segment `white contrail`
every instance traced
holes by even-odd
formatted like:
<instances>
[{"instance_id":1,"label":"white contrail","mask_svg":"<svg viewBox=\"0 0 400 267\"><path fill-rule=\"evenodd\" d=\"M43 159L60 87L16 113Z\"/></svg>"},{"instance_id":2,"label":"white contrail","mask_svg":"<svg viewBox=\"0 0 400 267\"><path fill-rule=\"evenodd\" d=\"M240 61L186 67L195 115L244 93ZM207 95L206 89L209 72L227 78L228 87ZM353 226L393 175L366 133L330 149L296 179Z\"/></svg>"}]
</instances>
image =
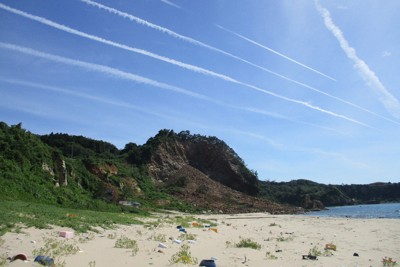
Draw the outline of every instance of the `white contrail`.
<instances>
[{"instance_id":1,"label":"white contrail","mask_svg":"<svg viewBox=\"0 0 400 267\"><path fill-rule=\"evenodd\" d=\"M319 128L325 130L332 131L341 134L346 135L347 133L332 128L319 125L299 120L283 115L272 112L267 111L256 108L250 107L239 107L237 108L245 111L254 113L269 117L276 118L274 119L286 120L292 122L306 125Z\"/></svg>"},{"instance_id":2,"label":"white contrail","mask_svg":"<svg viewBox=\"0 0 400 267\"><path fill-rule=\"evenodd\" d=\"M343 33L334 23L332 19L328 10L320 5L317 0L315 2L317 9L324 20L325 25L329 31L331 31L334 36L338 40L341 47L349 59L353 61L355 67L368 86L372 88L376 92L380 95L379 99L386 109L388 111L396 118L400 119L400 104L398 100L387 90L376 75L363 60L358 57L354 48L350 46Z\"/></svg>"},{"instance_id":3,"label":"white contrail","mask_svg":"<svg viewBox=\"0 0 400 267\"><path fill-rule=\"evenodd\" d=\"M66 89L58 87L41 84L26 81L11 79L0 76L0 81L5 82L12 84L25 86L55 92L78 97L84 99L86 99L102 103L111 105L128 109L136 110L137 111L166 119L176 119L163 114L145 110L144 109L131 104L119 101L116 101L80 92L73 91Z\"/></svg>"},{"instance_id":4,"label":"white contrail","mask_svg":"<svg viewBox=\"0 0 400 267\"><path fill-rule=\"evenodd\" d=\"M336 81L336 79L317 70L306 65L287 56L271 48L261 44L242 35L226 28L221 26L222 25L215 24L215 26L238 37L249 42L266 50L277 55L294 63L312 71L318 74L334 81Z\"/></svg>"},{"instance_id":5,"label":"white contrail","mask_svg":"<svg viewBox=\"0 0 400 267\"><path fill-rule=\"evenodd\" d=\"M140 112L145 113L159 117L169 119L176 119L174 118L163 114L145 110L144 109L131 104L119 101L114 101L107 98L103 98L89 94L84 93L70 90L63 88L25 81L21 80L11 79L0 76L0 81L12 84L19 85L46 90L73 96L103 103L120 107L130 109L136 110ZM263 115L269 117L282 120L287 120L292 122L299 123L316 127L332 131L339 133L344 134L344 133L337 130L306 122L297 120L286 116L275 113L269 112L255 108L249 107L241 107L227 104L219 102L215 104L217 104L228 107L233 109L237 109L249 112Z\"/></svg>"},{"instance_id":6,"label":"white contrail","mask_svg":"<svg viewBox=\"0 0 400 267\"><path fill-rule=\"evenodd\" d=\"M106 66L82 61L68 58L39 51L29 48L7 43L0 42L0 48L11 50L30 55L46 59L52 61L61 63L69 65L77 66L82 68L103 73L120 78L130 80L138 83L150 85L159 88L171 91L190 96L196 98L205 100L212 101L212 100L205 96L182 88L159 82L148 78L124 71Z\"/></svg>"},{"instance_id":7,"label":"white contrail","mask_svg":"<svg viewBox=\"0 0 400 267\"><path fill-rule=\"evenodd\" d=\"M38 22L65 32L105 44L139 54L153 58L162 61L196 72L220 78L227 81L232 81L232 79L224 75L196 66L182 62L166 57L144 50L129 46L119 43L108 40L94 35L88 34L66 26L57 23L42 17L36 16L20 10L12 8L1 3L0 4L0 8L10 12Z\"/></svg>"},{"instance_id":8,"label":"white contrail","mask_svg":"<svg viewBox=\"0 0 400 267\"><path fill-rule=\"evenodd\" d=\"M106 66L82 61L63 57L46 53L29 48L7 43L0 42L0 48L11 50L38 57L47 59L53 61L76 66L87 69L112 75L117 77L134 81L138 83L141 83L168 90L183 94L217 104L221 103L203 95L178 87L163 83L144 77ZM286 97L258 87L235 80L235 83L245 86L249 88L292 103L298 104L323 113L355 123L367 127L372 128L371 126L351 118L333 112L311 104L307 102Z\"/></svg>"},{"instance_id":9,"label":"white contrail","mask_svg":"<svg viewBox=\"0 0 400 267\"><path fill-rule=\"evenodd\" d=\"M157 25L125 12L116 9L99 3L91 0L78 0L80 1L93 6L99 8L121 17L128 19L137 23L145 26L159 31L167 34L171 36L190 43L213 51L217 52L234 59L242 62L266 72L291 82L295 81L283 75L251 62L240 57L225 51L197 40L177 33L171 30L161 26Z\"/></svg>"},{"instance_id":10,"label":"white contrail","mask_svg":"<svg viewBox=\"0 0 400 267\"><path fill-rule=\"evenodd\" d=\"M145 50L139 49L115 42L96 36L85 33L57 23L44 18L27 13L26 12L9 7L0 3L0 8L21 16L28 18L63 31L89 39L106 44L122 49L141 54L147 56L193 71L207 75L213 76L224 80L232 83L239 84L246 87L271 95L294 103L302 104L316 110L329 114L333 115L337 117L348 118L342 115L337 114L309 104L305 102L291 99L257 87L237 80L228 76L205 69L200 67L185 63L179 61L155 54ZM323 94L323 92L299 82L295 82L313 90L317 91ZM356 122L355 120L350 119L351 121ZM328 94L324 93L326 95L331 96ZM87 0L81 0L84 1L89 1Z\"/></svg>"},{"instance_id":11,"label":"white contrail","mask_svg":"<svg viewBox=\"0 0 400 267\"><path fill-rule=\"evenodd\" d=\"M223 74L218 73L193 65L185 63L159 55L150 52L145 50L139 49L118 43L95 36L84 33L53 22L46 19L27 14L24 12L20 11L16 14L25 13L23 16L34 19L45 24L80 36L94 40L133 52L137 53L157 59L187 69L200 73L220 78L226 81L236 83L240 83L235 79ZM295 80L252 63L235 56L228 53L229 55L272 74L290 82L294 83L305 88L309 89L346 104L391 122L393 123L400 124L400 123L392 120L355 104L345 100L322 91L304 83ZM165 32L181 39L215 50L214 48L188 37L179 35L169 30L153 24L131 15L89 0L79 0L81 1L111 12L121 16L127 17L132 20L155 29L159 30L163 29L163 32ZM221 52L218 48L216 51Z\"/></svg>"},{"instance_id":12,"label":"white contrail","mask_svg":"<svg viewBox=\"0 0 400 267\"><path fill-rule=\"evenodd\" d=\"M172 1L164 0L159 0L162 2L173 7L180 9L182 9L182 7L176 4L171 2Z\"/></svg>"}]
</instances>

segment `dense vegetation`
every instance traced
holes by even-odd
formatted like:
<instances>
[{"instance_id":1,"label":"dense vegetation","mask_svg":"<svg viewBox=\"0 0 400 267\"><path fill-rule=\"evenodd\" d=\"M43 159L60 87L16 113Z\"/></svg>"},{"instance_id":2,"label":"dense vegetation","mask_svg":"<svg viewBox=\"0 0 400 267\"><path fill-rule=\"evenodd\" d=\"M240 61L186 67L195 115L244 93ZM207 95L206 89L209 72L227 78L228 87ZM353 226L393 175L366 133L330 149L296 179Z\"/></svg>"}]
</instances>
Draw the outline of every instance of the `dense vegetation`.
<instances>
[{"instance_id":1,"label":"dense vegetation","mask_svg":"<svg viewBox=\"0 0 400 267\"><path fill-rule=\"evenodd\" d=\"M400 202L400 183L392 183L375 183L367 185L339 185L338 187L342 192L346 194L359 203L371 204L375 203L394 202Z\"/></svg>"},{"instance_id":2,"label":"dense vegetation","mask_svg":"<svg viewBox=\"0 0 400 267\"><path fill-rule=\"evenodd\" d=\"M23 129L21 124L9 126L0 121L0 201L14 201L19 200L65 207L109 211L123 211L138 212L138 209L117 205L119 200L136 201L141 203L142 211L154 208L164 208L198 212L199 208L174 198L168 188L158 188L149 175L147 166L159 144L178 141L182 143L203 144L228 155L230 162L236 165L241 178L248 189L243 192L282 203L301 206L306 196L314 200L321 200L326 206L359 203L371 203L400 201L400 183L388 184L380 183L369 185L324 185L305 180L296 180L284 183L258 181L256 172L248 169L242 159L224 142L218 138L190 134L189 130L176 133L170 130L162 130L143 145L128 143L121 151L109 143L80 136L52 133L41 137ZM213 169L203 170L212 176ZM197 163L202 172L200 165L207 166L207 164Z\"/></svg>"},{"instance_id":3,"label":"dense vegetation","mask_svg":"<svg viewBox=\"0 0 400 267\"><path fill-rule=\"evenodd\" d=\"M306 196L313 200L319 200L326 206L348 205L357 204L370 204L390 202L400 202L400 183L378 183L362 185L331 185L321 184L307 180L300 179L287 182L278 182L264 181L260 182L261 192L261 196L277 202L298 206L302 206Z\"/></svg>"},{"instance_id":4,"label":"dense vegetation","mask_svg":"<svg viewBox=\"0 0 400 267\"><path fill-rule=\"evenodd\" d=\"M110 211L128 210L137 213L137 209L115 205L120 200L134 200L139 201L144 209L158 206L158 202L163 203L160 207L187 210L192 209L191 205L179 202L170 196L156 189L148 174L142 158L146 158L152 146L147 144L142 148L133 144L128 144L121 152L112 144L80 136L70 136L66 134L53 134L42 136L38 136L23 129L20 124L11 126L0 122L0 200L21 200L46 204L54 204L59 206ZM59 166L64 160L68 184L67 186L55 186L62 171Z\"/></svg>"},{"instance_id":5,"label":"dense vegetation","mask_svg":"<svg viewBox=\"0 0 400 267\"><path fill-rule=\"evenodd\" d=\"M21 200L69 207L112 211L129 210L133 212L138 210L117 205L120 200L140 202L142 209L160 208L175 209L187 211L199 211L192 204L180 201L168 193L168 188L158 188L148 173L147 166L153 153L161 143L177 140L192 142L205 142L222 150L229 150L239 164L243 165L243 173L254 175L245 166L243 160L230 148L222 141L214 137L208 137L197 135L192 135L187 131L178 133L168 130L161 130L156 136L151 138L143 145L128 143L121 151L110 143L95 140L81 136L73 136L66 134L52 133L48 135L39 136L24 130L20 124L11 126L1 122L0 127L0 200ZM67 184L63 185L66 180Z\"/></svg>"}]
</instances>

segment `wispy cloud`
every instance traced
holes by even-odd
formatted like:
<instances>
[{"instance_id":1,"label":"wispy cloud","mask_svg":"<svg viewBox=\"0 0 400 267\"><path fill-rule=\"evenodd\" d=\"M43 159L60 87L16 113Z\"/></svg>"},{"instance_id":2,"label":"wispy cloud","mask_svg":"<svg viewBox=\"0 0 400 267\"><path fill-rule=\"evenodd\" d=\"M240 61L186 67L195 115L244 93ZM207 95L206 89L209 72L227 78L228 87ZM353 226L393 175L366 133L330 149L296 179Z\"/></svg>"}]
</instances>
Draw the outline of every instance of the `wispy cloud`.
<instances>
[{"instance_id":1,"label":"wispy cloud","mask_svg":"<svg viewBox=\"0 0 400 267\"><path fill-rule=\"evenodd\" d=\"M392 55L393 54L389 51L385 50L386 51L383 51L381 55L383 56L381 57L388 57Z\"/></svg>"},{"instance_id":2,"label":"wispy cloud","mask_svg":"<svg viewBox=\"0 0 400 267\"><path fill-rule=\"evenodd\" d=\"M176 4L171 2L172 1L164 0L159 0L162 2L173 7L180 9L182 9L182 7L180 7L180 6Z\"/></svg>"},{"instance_id":3,"label":"wispy cloud","mask_svg":"<svg viewBox=\"0 0 400 267\"><path fill-rule=\"evenodd\" d=\"M336 79L317 70L308 66L285 55L269 47L259 43L240 34L219 25L215 24L215 26L238 37L264 49L283 58L292 62L296 64L314 72L318 74L334 81L336 81Z\"/></svg>"},{"instance_id":4,"label":"wispy cloud","mask_svg":"<svg viewBox=\"0 0 400 267\"><path fill-rule=\"evenodd\" d=\"M264 135L257 133L233 129L228 129L228 131L227 132L236 134L248 136L248 137L264 141L265 142L270 146L278 150L282 150L284 147L284 145Z\"/></svg>"},{"instance_id":5,"label":"wispy cloud","mask_svg":"<svg viewBox=\"0 0 400 267\"><path fill-rule=\"evenodd\" d=\"M379 95L379 99L389 113L391 113L395 118L400 119L400 104L398 100L389 92L381 82L377 76L363 60L358 57L355 49L349 45L349 44L340 28L335 25L330 15L330 12L325 8L321 6L318 0L315 1L316 6L321 16L323 17L325 25L332 33L339 42L342 49L350 60L352 60L355 68L361 76L367 85L373 89Z\"/></svg>"},{"instance_id":6,"label":"wispy cloud","mask_svg":"<svg viewBox=\"0 0 400 267\"><path fill-rule=\"evenodd\" d=\"M6 43L0 42L0 48L11 50L57 62L76 66L94 71L105 73L117 77L134 81L140 83L145 84L179 93L217 104L222 104L219 101L211 99L206 96L175 86L156 81L148 78L131 73L126 72L107 66L81 61L47 53L46 53L29 48ZM367 127L372 128L371 126L346 116L322 108L311 104L307 102L286 97L270 91L239 81L232 79L232 82L263 93L280 99L292 103L304 106L313 110L335 117L340 118L353 123Z\"/></svg>"},{"instance_id":7,"label":"wispy cloud","mask_svg":"<svg viewBox=\"0 0 400 267\"><path fill-rule=\"evenodd\" d=\"M237 107L240 109L250 112L277 119L281 120L285 120L296 123L310 126L318 128L329 131L335 132L341 134L348 134L346 133L332 128L319 125L299 120L294 118L268 111L257 108L249 107Z\"/></svg>"},{"instance_id":8,"label":"wispy cloud","mask_svg":"<svg viewBox=\"0 0 400 267\"><path fill-rule=\"evenodd\" d=\"M262 134L244 131L234 129L230 129L229 132L232 133L243 135L266 142L269 146L277 150L283 151L298 152L316 155L316 156L321 157L321 156L325 157L342 162L354 168L366 168L368 167L365 163L357 161L349 157L342 153L326 151L322 149L318 148L306 147L302 147L290 145L289 146L278 142Z\"/></svg>"},{"instance_id":9,"label":"wispy cloud","mask_svg":"<svg viewBox=\"0 0 400 267\"><path fill-rule=\"evenodd\" d=\"M328 157L344 163L348 165L353 168L362 169L368 168L368 165L365 163L360 161L356 161L353 157L351 158L346 155L342 153L335 152L325 151L319 148L312 148L296 147L298 148L293 148L291 149L296 150L302 152L311 153L317 155Z\"/></svg>"},{"instance_id":10,"label":"wispy cloud","mask_svg":"<svg viewBox=\"0 0 400 267\"><path fill-rule=\"evenodd\" d=\"M167 119L175 119L171 117L164 114L146 110L140 107L124 102L120 101L112 100L108 98L102 98L94 95L82 93L83 92L69 90L64 88L36 83L21 80L11 79L0 76L0 81L5 82L11 84L40 89L73 96L80 98L98 102L106 104L115 106L120 108L124 108L133 110L148 114L162 118Z\"/></svg>"}]
</instances>

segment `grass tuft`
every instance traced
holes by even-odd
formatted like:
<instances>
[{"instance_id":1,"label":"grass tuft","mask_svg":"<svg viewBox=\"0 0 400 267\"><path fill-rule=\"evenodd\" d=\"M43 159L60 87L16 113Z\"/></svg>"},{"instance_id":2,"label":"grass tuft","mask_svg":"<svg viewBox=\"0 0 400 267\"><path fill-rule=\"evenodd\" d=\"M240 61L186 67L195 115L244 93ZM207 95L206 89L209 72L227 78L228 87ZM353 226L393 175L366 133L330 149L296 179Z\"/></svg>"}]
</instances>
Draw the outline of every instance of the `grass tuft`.
<instances>
[{"instance_id":1,"label":"grass tuft","mask_svg":"<svg viewBox=\"0 0 400 267\"><path fill-rule=\"evenodd\" d=\"M259 250L261 249L261 244L258 243L250 239L241 239L237 244L236 242L235 247L240 248L249 248Z\"/></svg>"},{"instance_id":2,"label":"grass tuft","mask_svg":"<svg viewBox=\"0 0 400 267\"><path fill-rule=\"evenodd\" d=\"M64 240L58 240L54 238L44 238L44 246L38 249L33 250L32 254L35 255L44 255L53 258L54 262L56 266L61 267L65 266L65 262L63 258L69 255L73 255L80 251L79 247L75 245L71 244L68 243L67 240L63 239Z\"/></svg>"},{"instance_id":3,"label":"grass tuft","mask_svg":"<svg viewBox=\"0 0 400 267\"><path fill-rule=\"evenodd\" d=\"M190 247L186 244L184 244L183 246L182 244L180 251L179 251L171 257L170 262L171 264L175 264L178 263L194 265L198 263L198 259L192 256L190 250L189 252Z\"/></svg>"},{"instance_id":4,"label":"grass tuft","mask_svg":"<svg viewBox=\"0 0 400 267\"><path fill-rule=\"evenodd\" d=\"M132 256L135 256L139 250L139 248L136 240L129 239L128 237L122 236L115 242L115 248L120 248L131 249L132 251Z\"/></svg>"}]
</instances>

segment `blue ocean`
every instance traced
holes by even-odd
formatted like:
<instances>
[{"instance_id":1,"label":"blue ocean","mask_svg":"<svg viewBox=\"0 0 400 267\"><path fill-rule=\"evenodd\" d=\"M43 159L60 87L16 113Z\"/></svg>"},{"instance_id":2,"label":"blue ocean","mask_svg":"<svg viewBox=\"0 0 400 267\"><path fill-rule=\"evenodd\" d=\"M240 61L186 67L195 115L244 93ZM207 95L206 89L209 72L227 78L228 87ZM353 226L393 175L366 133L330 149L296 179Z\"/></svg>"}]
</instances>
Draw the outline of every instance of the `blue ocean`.
<instances>
[{"instance_id":1,"label":"blue ocean","mask_svg":"<svg viewBox=\"0 0 400 267\"><path fill-rule=\"evenodd\" d=\"M308 216L331 217L337 217L360 218L391 218L400 219L400 203L387 203L385 204L378 204L360 205L346 206L328 207L328 210L319 211L311 212L304 214Z\"/></svg>"}]
</instances>

